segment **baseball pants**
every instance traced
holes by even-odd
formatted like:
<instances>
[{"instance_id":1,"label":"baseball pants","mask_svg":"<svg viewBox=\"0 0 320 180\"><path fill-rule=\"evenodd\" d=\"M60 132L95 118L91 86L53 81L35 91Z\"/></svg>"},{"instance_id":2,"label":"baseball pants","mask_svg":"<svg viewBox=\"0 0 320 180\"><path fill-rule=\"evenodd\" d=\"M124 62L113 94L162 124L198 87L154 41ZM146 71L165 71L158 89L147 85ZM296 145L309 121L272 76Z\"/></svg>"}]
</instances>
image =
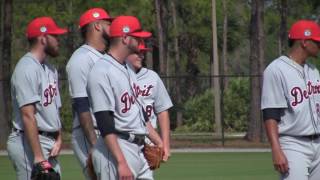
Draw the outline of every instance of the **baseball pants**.
<instances>
[{"instance_id":1,"label":"baseball pants","mask_svg":"<svg viewBox=\"0 0 320 180\"><path fill-rule=\"evenodd\" d=\"M17 180L30 180L31 178L31 173L34 160L34 156L30 146L29 145L28 141L24 133L18 132L13 132L9 135L7 143L7 149L9 157L13 164L16 174ZM39 135L39 139L43 154L45 159L47 159L50 163L55 171L59 173L61 177L61 174L60 167L59 163L56 158L49 157L52 148L53 148L55 141L54 139L41 135Z\"/></svg>"},{"instance_id":2,"label":"baseball pants","mask_svg":"<svg viewBox=\"0 0 320 180\"><path fill-rule=\"evenodd\" d=\"M153 175L145 158L142 151L143 146L139 146L126 140L118 138L118 142L121 149L124 155L129 167L134 176L134 179L143 180L153 180ZM94 148L93 153L93 164L94 168L99 180L118 180L117 164L111 152L107 148L102 137L99 137L98 141Z\"/></svg>"},{"instance_id":3,"label":"baseball pants","mask_svg":"<svg viewBox=\"0 0 320 180\"><path fill-rule=\"evenodd\" d=\"M281 174L280 177L281 180L319 180L320 176L320 138L314 139L313 140L309 138L303 137L280 136L279 140L282 149L288 161L289 171L287 174Z\"/></svg>"}]
</instances>

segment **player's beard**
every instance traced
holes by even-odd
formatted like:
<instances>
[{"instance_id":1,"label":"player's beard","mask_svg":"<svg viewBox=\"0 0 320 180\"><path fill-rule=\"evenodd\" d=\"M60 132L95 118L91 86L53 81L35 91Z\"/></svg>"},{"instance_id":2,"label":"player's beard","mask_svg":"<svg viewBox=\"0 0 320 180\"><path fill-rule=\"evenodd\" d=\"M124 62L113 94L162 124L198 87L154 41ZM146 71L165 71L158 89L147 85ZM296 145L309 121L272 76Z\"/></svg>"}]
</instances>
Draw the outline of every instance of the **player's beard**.
<instances>
[{"instance_id":1,"label":"player's beard","mask_svg":"<svg viewBox=\"0 0 320 180\"><path fill-rule=\"evenodd\" d=\"M52 57L56 57L59 56L58 48L54 47L51 43L48 43L44 50L46 54L47 54Z\"/></svg>"},{"instance_id":2,"label":"player's beard","mask_svg":"<svg viewBox=\"0 0 320 180\"><path fill-rule=\"evenodd\" d=\"M110 42L110 38L108 34L107 35L106 31L104 27L103 30L102 37L107 48L108 46L109 48Z\"/></svg>"},{"instance_id":3,"label":"player's beard","mask_svg":"<svg viewBox=\"0 0 320 180\"><path fill-rule=\"evenodd\" d=\"M130 54L139 54L139 51L138 46L135 46L130 43L129 45L128 43L128 49L130 50Z\"/></svg>"}]
</instances>

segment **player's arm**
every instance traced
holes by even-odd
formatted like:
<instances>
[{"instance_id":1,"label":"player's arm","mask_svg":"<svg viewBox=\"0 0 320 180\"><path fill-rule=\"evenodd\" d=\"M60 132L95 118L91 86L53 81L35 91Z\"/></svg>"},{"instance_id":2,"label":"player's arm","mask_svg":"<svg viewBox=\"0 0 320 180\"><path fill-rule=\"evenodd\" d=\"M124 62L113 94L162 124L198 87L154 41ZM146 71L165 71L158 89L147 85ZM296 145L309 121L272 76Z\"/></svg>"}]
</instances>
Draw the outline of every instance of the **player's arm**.
<instances>
[{"instance_id":1,"label":"player's arm","mask_svg":"<svg viewBox=\"0 0 320 180\"><path fill-rule=\"evenodd\" d=\"M54 145L50 153L51 158L52 157L54 157L58 156L61 150L62 144L62 133L61 129L60 129Z\"/></svg>"},{"instance_id":2,"label":"player's arm","mask_svg":"<svg viewBox=\"0 0 320 180\"><path fill-rule=\"evenodd\" d=\"M44 158L40 144L38 130L37 124L35 116L36 111L35 109L35 105L33 104L29 104L22 106L20 109L23 121L24 128L24 132L26 136L31 148L34 155L34 163L37 163L45 160Z\"/></svg>"},{"instance_id":3,"label":"player's arm","mask_svg":"<svg viewBox=\"0 0 320 180\"><path fill-rule=\"evenodd\" d=\"M150 121L149 120L146 124L146 126L148 130L149 134L148 133L148 138L156 145L161 148L163 148L163 142L160 137L158 133L153 127Z\"/></svg>"},{"instance_id":4,"label":"player's arm","mask_svg":"<svg viewBox=\"0 0 320 180\"><path fill-rule=\"evenodd\" d=\"M281 173L287 173L289 168L287 159L281 148L279 140L278 122L280 121L280 117L283 110L284 109L274 108L270 108L268 109L264 109L263 112L263 117L267 135L271 146L273 160L274 168Z\"/></svg>"},{"instance_id":5,"label":"player's arm","mask_svg":"<svg viewBox=\"0 0 320 180\"><path fill-rule=\"evenodd\" d=\"M160 128L161 136L163 143L164 154L163 161L167 161L170 156L170 122L169 115L168 111L163 111L157 114L157 118L159 123Z\"/></svg>"},{"instance_id":6,"label":"player's arm","mask_svg":"<svg viewBox=\"0 0 320 180\"><path fill-rule=\"evenodd\" d=\"M96 134L94 128L93 122L90 111L90 107L88 97L83 97L79 98L73 98L74 106L74 108L77 114L78 114L80 125L86 137L89 142L91 147L96 143L97 139Z\"/></svg>"},{"instance_id":7,"label":"player's arm","mask_svg":"<svg viewBox=\"0 0 320 180\"><path fill-rule=\"evenodd\" d=\"M97 121L97 125L107 147L111 152L116 161L117 161L119 177L120 179L124 179L133 180L133 175L130 169L121 149L118 143L118 138L116 134L115 124L114 120L114 116L112 111L102 111L94 113L94 114Z\"/></svg>"}]
</instances>

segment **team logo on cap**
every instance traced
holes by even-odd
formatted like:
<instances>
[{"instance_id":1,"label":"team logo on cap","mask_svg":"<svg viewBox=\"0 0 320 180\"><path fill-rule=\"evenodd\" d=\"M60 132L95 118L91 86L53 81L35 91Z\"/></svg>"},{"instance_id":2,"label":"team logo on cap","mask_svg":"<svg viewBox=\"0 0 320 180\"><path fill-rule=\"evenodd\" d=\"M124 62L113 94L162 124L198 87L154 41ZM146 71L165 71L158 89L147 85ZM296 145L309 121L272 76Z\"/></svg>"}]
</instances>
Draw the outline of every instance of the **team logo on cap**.
<instances>
[{"instance_id":1,"label":"team logo on cap","mask_svg":"<svg viewBox=\"0 0 320 180\"><path fill-rule=\"evenodd\" d=\"M97 12L96 12L92 14L94 18L97 18L101 15Z\"/></svg>"},{"instance_id":2,"label":"team logo on cap","mask_svg":"<svg viewBox=\"0 0 320 180\"><path fill-rule=\"evenodd\" d=\"M126 33L130 32L130 28L128 26L124 26L122 30L125 34Z\"/></svg>"},{"instance_id":3,"label":"team logo on cap","mask_svg":"<svg viewBox=\"0 0 320 180\"><path fill-rule=\"evenodd\" d=\"M308 29L304 31L304 36L308 37L311 36L311 31Z\"/></svg>"},{"instance_id":4,"label":"team logo on cap","mask_svg":"<svg viewBox=\"0 0 320 180\"><path fill-rule=\"evenodd\" d=\"M40 29L40 33L41 32L43 33L47 31L47 28L44 26L43 25Z\"/></svg>"}]
</instances>

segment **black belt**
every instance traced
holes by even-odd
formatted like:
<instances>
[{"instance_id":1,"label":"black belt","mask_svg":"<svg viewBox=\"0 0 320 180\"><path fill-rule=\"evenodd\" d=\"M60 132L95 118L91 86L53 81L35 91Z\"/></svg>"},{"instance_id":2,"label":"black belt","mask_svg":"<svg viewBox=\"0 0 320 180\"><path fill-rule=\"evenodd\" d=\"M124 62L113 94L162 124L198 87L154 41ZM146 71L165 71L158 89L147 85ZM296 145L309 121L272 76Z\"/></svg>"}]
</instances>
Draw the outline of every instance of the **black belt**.
<instances>
[{"instance_id":1,"label":"black belt","mask_svg":"<svg viewBox=\"0 0 320 180\"><path fill-rule=\"evenodd\" d=\"M73 130L80 129L81 128L82 130L81 126L79 126L81 125L77 126L71 129ZM99 130L98 127L94 127L95 130Z\"/></svg>"},{"instance_id":2,"label":"black belt","mask_svg":"<svg viewBox=\"0 0 320 180\"><path fill-rule=\"evenodd\" d=\"M116 133L119 138L126 140L132 143L134 143L140 146L144 144L145 142L145 135L141 135L126 133L128 132L118 132Z\"/></svg>"},{"instance_id":3,"label":"black belt","mask_svg":"<svg viewBox=\"0 0 320 180\"><path fill-rule=\"evenodd\" d=\"M59 131L52 132L48 132L39 130L38 133L40 135L55 139L57 139L58 135L59 135ZM13 131L16 132L20 133L24 133L24 130L20 130L15 128L13 128Z\"/></svg>"},{"instance_id":4,"label":"black belt","mask_svg":"<svg viewBox=\"0 0 320 180\"><path fill-rule=\"evenodd\" d=\"M310 135L302 136L303 138L307 138L311 140L314 140L319 138L320 136L320 134L314 134Z\"/></svg>"}]
</instances>

